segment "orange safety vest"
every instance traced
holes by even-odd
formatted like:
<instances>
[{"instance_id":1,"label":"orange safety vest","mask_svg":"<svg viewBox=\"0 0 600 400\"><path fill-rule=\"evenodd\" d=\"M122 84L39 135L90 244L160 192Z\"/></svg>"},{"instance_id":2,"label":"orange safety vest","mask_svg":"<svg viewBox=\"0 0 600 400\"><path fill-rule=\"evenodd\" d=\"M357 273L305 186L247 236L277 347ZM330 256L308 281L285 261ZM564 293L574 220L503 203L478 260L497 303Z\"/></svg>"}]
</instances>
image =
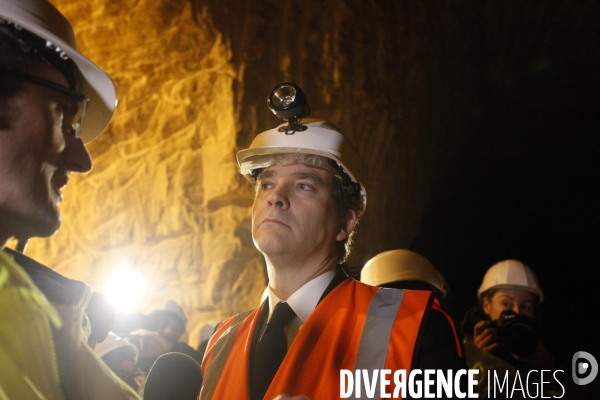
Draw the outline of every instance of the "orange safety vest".
<instances>
[{"instance_id":1,"label":"orange safety vest","mask_svg":"<svg viewBox=\"0 0 600 400\"><path fill-rule=\"evenodd\" d=\"M318 305L299 331L264 397L270 400L283 393L291 395L307 395L312 400L340 398L340 370L373 369L407 370L408 377L420 326L432 292L380 288L366 285L352 279L346 279L328 294ZM209 342L203 362L204 380L200 400L217 400L228 399L243 400L250 399L250 350L261 307L253 311L240 314L221 323Z\"/></svg>"}]
</instances>

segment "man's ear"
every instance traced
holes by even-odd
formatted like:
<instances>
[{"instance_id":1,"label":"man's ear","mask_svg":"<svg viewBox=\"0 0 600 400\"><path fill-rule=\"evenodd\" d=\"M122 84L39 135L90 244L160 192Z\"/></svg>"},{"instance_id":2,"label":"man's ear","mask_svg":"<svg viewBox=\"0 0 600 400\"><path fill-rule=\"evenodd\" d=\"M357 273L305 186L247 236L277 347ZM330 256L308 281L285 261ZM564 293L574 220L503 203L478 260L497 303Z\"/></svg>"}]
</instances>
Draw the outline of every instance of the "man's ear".
<instances>
[{"instance_id":1,"label":"man's ear","mask_svg":"<svg viewBox=\"0 0 600 400\"><path fill-rule=\"evenodd\" d=\"M345 241L350 235L354 228L357 221L357 216L354 210L349 209L344 217L341 222L340 229L336 238L336 241Z\"/></svg>"}]
</instances>

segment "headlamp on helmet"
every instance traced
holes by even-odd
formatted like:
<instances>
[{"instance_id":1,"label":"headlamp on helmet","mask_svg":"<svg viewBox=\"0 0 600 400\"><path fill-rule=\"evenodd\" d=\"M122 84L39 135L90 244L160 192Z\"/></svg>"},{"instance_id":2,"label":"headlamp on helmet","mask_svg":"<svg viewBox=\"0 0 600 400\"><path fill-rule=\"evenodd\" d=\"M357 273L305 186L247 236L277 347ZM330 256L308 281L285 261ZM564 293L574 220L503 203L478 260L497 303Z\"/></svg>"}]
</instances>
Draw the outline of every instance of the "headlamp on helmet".
<instances>
[{"instance_id":1,"label":"headlamp on helmet","mask_svg":"<svg viewBox=\"0 0 600 400\"><path fill-rule=\"evenodd\" d=\"M341 184L345 193L357 203L356 212L359 217L364 213L366 206L366 192L362 178L362 161L355 149L334 124L324 120L306 118L303 125L300 124L301 119L307 116L310 110L304 94L298 86L290 83L282 83L273 89L268 98L268 105L274 113L288 122L258 134L252 142L249 148L239 151L236 157L242 173L253 183L262 170L274 164L286 165L300 163L327 169L336 177Z\"/></svg>"},{"instance_id":2,"label":"headlamp on helmet","mask_svg":"<svg viewBox=\"0 0 600 400\"><path fill-rule=\"evenodd\" d=\"M298 131L304 131L308 128L304 125L301 125L301 119L310 115L310 107L307 102L306 96L298 86L292 83L281 83L274 88L270 93L267 99L267 103L272 112L279 118L288 122L287 127L281 127L280 131L285 131L285 135L291 135Z\"/></svg>"}]
</instances>

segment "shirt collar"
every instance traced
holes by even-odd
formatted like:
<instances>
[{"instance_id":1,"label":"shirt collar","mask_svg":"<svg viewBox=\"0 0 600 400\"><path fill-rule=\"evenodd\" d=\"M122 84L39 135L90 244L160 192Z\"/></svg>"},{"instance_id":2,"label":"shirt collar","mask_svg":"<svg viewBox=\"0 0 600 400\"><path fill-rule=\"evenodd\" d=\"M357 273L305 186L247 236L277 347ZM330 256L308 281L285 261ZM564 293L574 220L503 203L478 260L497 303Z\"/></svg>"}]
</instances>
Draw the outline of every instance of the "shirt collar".
<instances>
[{"instance_id":1,"label":"shirt collar","mask_svg":"<svg viewBox=\"0 0 600 400\"><path fill-rule=\"evenodd\" d=\"M288 298L287 302L292 309L301 320L304 323L315 309L320 298L335 275L335 270L328 271L318 276L305 284L295 292ZM269 285L269 319L274 308L279 302L284 301L275 295Z\"/></svg>"}]
</instances>

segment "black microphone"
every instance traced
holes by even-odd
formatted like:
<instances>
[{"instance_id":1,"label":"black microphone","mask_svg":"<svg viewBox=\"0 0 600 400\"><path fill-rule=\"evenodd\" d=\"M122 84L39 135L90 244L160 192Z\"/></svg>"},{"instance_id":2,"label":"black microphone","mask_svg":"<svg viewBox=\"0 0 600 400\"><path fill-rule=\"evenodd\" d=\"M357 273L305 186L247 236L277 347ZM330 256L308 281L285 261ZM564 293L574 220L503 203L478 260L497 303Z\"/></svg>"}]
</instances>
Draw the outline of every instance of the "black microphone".
<instances>
[{"instance_id":1,"label":"black microphone","mask_svg":"<svg viewBox=\"0 0 600 400\"><path fill-rule=\"evenodd\" d=\"M203 379L201 367L198 362L191 357L185 354L176 352L171 352L159 356L154 363L149 372L144 389L143 400L168 400L172 399L183 400L196 400L199 394Z\"/></svg>"}]
</instances>

